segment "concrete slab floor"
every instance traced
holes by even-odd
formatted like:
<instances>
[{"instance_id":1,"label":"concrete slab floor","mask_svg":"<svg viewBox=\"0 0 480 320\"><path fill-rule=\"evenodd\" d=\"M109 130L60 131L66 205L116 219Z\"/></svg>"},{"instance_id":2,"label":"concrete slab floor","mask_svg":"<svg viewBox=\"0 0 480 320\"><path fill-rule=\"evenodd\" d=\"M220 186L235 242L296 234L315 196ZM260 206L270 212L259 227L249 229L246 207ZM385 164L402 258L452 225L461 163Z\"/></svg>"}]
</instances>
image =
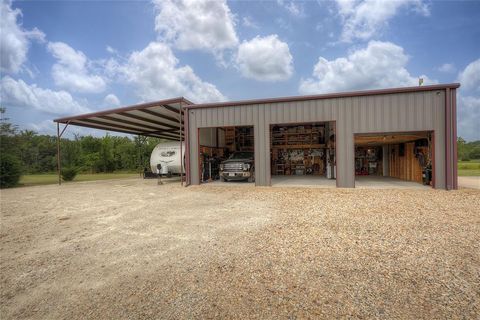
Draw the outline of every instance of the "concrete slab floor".
<instances>
[{"instance_id":1,"label":"concrete slab floor","mask_svg":"<svg viewBox=\"0 0 480 320\"><path fill-rule=\"evenodd\" d=\"M202 183L202 185L213 186L217 186L215 187L222 186L229 187L236 186L234 187L242 186L246 187L250 186L254 186L255 184L254 182L242 181L233 181L223 182L219 180L214 180L216 181L206 182Z\"/></svg>"},{"instance_id":2,"label":"concrete slab floor","mask_svg":"<svg viewBox=\"0 0 480 320\"><path fill-rule=\"evenodd\" d=\"M374 176L356 176L355 183L355 188L372 189L420 189L427 190L431 188L430 186L426 186L416 182L408 181L390 177ZM302 176L293 176L272 176L271 183L271 187L299 187L322 188L336 188L336 179L328 179L322 176L314 176L310 175ZM211 182L203 183L203 185L218 186L223 186L227 187L232 186L242 186L247 187L255 184L245 181L233 182L222 182L218 180ZM475 188L480 180L472 179L471 183L468 187L471 188ZM460 183L460 176L459 178L459 185Z\"/></svg>"},{"instance_id":3,"label":"concrete slab floor","mask_svg":"<svg viewBox=\"0 0 480 320\"><path fill-rule=\"evenodd\" d=\"M406 181L389 177L373 176L356 176L355 188L391 189L427 189L431 187L414 182ZM336 188L336 180L332 179L328 179L322 176L272 176L272 187L304 187L327 188Z\"/></svg>"},{"instance_id":4,"label":"concrete slab floor","mask_svg":"<svg viewBox=\"0 0 480 320\"><path fill-rule=\"evenodd\" d=\"M304 187L327 188L336 188L336 179L328 179L322 176L307 175L303 176L298 175L298 176L294 175L288 176L277 175L279 176L272 176L271 181L271 185L274 187Z\"/></svg>"},{"instance_id":5,"label":"concrete slab floor","mask_svg":"<svg viewBox=\"0 0 480 320\"><path fill-rule=\"evenodd\" d=\"M356 176L355 181L355 187L358 188L388 189L429 189L432 187L421 184L417 182L407 181L391 177L375 176Z\"/></svg>"}]
</instances>

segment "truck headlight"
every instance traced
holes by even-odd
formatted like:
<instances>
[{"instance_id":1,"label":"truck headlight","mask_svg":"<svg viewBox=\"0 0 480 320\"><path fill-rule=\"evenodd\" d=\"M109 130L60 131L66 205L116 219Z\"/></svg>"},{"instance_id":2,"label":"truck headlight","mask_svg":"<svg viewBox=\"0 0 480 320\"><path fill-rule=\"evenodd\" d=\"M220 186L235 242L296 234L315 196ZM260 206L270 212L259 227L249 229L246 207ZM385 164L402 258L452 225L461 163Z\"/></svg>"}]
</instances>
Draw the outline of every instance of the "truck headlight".
<instances>
[{"instance_id":1,"label":"truck headlight","mask_svg":"<svg viewBox=\"0 0 480 320\"><path fill-rule=\"evenodd\" d=\"M222 172L224 169L224 164L220 164L219 167Z\"/></svg>"},{"instance_id":2,"label":"truck headlight","mask_svg":"<svg viewBox=\"0 0 480 320\"><path fill-rule=\"evenodd\" d=\"M248 171L250 168L250 164L245 164L245 163L241 166L243 167L243 171Z\"/></svg>"}]
</instances>

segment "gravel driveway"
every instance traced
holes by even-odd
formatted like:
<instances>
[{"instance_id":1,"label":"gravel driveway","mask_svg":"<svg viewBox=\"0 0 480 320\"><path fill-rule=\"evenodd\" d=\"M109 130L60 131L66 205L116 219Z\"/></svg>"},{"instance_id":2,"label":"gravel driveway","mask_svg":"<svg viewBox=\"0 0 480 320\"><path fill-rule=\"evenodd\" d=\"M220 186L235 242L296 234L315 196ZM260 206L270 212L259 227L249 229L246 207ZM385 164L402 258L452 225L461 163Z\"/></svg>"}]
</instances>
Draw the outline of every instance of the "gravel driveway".
<instances>
[{"instance_id":1,"label":"gravel driveway","mask_svg":"<svg viewBox=\"0 0 480 320\"><path fill-rule=\"evenodd\" d=\"M105 181L1 190L0 269L1 293L0 315L2 319L139 319L146 318L182 319L203 318L267 319L304 318L329 319L343 317L366 318L457 318L472 319L480 317L480 191L464 189L459 191L274 188L200 186L183 188L176 184L157 186L154 180Z\"/></svg>"}]
</instances>

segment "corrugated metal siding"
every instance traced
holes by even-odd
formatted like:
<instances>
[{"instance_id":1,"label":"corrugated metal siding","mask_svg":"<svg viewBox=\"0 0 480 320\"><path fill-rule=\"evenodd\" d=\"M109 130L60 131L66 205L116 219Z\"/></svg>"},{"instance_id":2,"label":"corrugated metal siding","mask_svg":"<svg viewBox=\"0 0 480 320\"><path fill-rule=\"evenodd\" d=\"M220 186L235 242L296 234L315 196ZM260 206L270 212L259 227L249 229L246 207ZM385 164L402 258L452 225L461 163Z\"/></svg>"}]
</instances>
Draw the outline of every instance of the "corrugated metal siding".
<instances>
[{"instance_id":1,"label":"corrugated metal siding","mask_svg":"<svg viewBox=\"0 0 480 320\"><path fill-rule=\"evenodd\" d=\"M207 127L234 126L254 126L256 179L256 184L263 186L270 185L270 124L280 124L331 121L336 121L337 173L337 187L354 187L355 180L354 169L354 133L374 133L435 130L435 171L437 188L445 188L445 90L430 91L355 97L349 97L304 101L249 105L243 105L215 108L208 108L190 109L189 114L190 118L191 164L191 184L199 184L198 128Z\"/></svg>"},{"instance_id":2,"label":"corrugated metal siding","mask_svg":"<svg viewBox=\"0 0 480 320\"><path fill-rule=\"evenodd\" d=\"M203 128L202 130L201 128L201 133L199 136L199 144L203 146L216 147L217 139L217 133L215 128Z\"/></svg>"}]
</instances>

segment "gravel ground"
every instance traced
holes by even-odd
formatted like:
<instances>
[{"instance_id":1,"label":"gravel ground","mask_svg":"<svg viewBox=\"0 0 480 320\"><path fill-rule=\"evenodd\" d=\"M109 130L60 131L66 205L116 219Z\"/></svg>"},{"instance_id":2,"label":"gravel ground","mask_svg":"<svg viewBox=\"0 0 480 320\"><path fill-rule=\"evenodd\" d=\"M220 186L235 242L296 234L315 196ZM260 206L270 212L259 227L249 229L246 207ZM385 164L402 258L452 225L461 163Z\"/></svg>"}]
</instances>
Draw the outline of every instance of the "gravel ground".
<instances>
[{"instance_id":1,"label":"gravel ground","mask_svg":"<svg viewBox=\"0 0 480 320\"><path fill-rule=\"evenodd\" d=\"M176 184L156 185L156 180L130 180L77 183L61 186L46 186L1 190L0 269L1 292L0 318L5 319L125 319L160 318L171 319L200 318L239 319L352 318L479 319L480 313L480 191L466 189L457 191L417 190L317 189L201 186L182 188Z\"/></svg>"}]
</instances>

